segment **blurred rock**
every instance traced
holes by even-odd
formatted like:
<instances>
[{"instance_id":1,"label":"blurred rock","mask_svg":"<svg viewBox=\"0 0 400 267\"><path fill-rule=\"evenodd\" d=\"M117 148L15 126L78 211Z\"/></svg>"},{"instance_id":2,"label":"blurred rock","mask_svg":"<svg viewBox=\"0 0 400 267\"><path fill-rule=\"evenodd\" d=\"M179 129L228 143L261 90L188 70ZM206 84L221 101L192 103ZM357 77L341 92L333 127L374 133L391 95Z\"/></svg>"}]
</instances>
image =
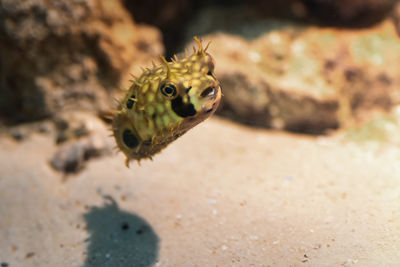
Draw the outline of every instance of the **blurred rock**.
<instances>
[{"instance_id":1,"label":"blurred rock","mask_svg":"<svg viewBox=\"0 0 400 267\"><path fill-rule=\"evenodd\" d=\"M334 89L330 86L325 86L323 78L315 76L314 72L318 70L318 63L307 59L301 51L290 55L292 37L288 33L273 32L254 42L247 42L240 38L221 34L210 37L213 41L209 52L215 57L217 64L216 73L221 82L224 96L219 114L234 118L249 124L305 132L320 132L328 128L336 128L338 124L337 113L339 103L335 100Z\"/></svg>"},{"instance_id":2,"label":"blurred rock","mask_svg":"<svg viewBox=\"0 0 400 267\"><path fill-rule=\"evenodd\" d=\"M28 138L33 134L36 133L44 134L52 136L54 135L54 126L52 122L48 120L43 120L41 121L32 122L14 125L10 127L4 127L3 129L5 134L11 137L15 140L19 142L25 141ZM2 132L0 129L0 133Z\"/></svg>"},{"instance_id":3,"label":"blurred rock","mask_svg":"<svg viewBox=\"0 0 400 267\"><path fill-rule=\"evenodd\" d=\"M392 13L392 18L397 30L398 35L400 36L400 2L398 2L395 6Z\"/></svg>"},{"instance_id":4,"label":"blurred rock","mask_svg":"<svg viewBox=\"0 0 400 267\"><path fill-rule=\"evenodd\" d=\"M61 0L46 1L42 0L0 0L0 112L11 122L32 120L52 116L62 110L79 108L85 110L97 111L109 109L113 100L109 95L113 90L127 83L129 73L136 64L141 65L163 52L160 35L156 29L146 26L138 26L134 24L129 14L118 1L110 0Z\"/></svg>"},{"instance_id":5,"label":"blurred rock","mask_svg":"<svg viewBox=\"0 0 400 267\"><path fill-rule=\"evenodd\" d=\"M290 24L287 25L281 21L275 23L272 20L263 18L252 6L242 6L234 5L232 6L214 6L204 7L193 16L185 29L185 41L187 42L192 40L193 36L199 35L198 36L216 32L221 32L240 35L247 39L254 39L271 30L276 30L292 25Z\"/></svg>"},{"instance_id":6,"label":"blurred rock","mask_svg":"<svg viewBox=\"0 0 400 267\"><path fill-rule=\"evenodd\" d=\"M392 147L400 147L400 135L398 134L400 131L400 105L398 105L391 114L381 113L377 113L370 117L368 121L362 124L349 127L340 132L338 136L339 136L341 140L354 142L365 147L370 151L375 151L377 152L382 150L382 144Z\"/></svg>"},{"instance_id":7,"label":"blurred rock","mask_svg":"<svg viewBox=\"0 0 400 267\"><path fill-rule=\"evenodd\" d=\"M273 1L265 1L247 0L247 3L254 8L265 17L292 18L297 18L306 21L317 21L326 25L352 27L368 26L383 20L390 12L392 10L393 6L399 0L295 0Z\"/></svg>"},{"instance_id":8,"label":"blurred rock","mask_svg":"<svg viewBox=\"0 0 400 267\"><path fill-rule=\"evenodd\" d=\"M56 170L66 173L75 173L81 170L85 167L86 162L92 158L103 156L111 153L113 144L108 136L110 135L111 131L107 130L107 127L104 122L92 114L85 112L68 112L66 113L58 114L54 121L56 126L56 142L59 146L56 152L52 157L50 161L51 166Z\"/></svg>"},{"instance_id":9,"label":"blurred rock","mask_svg":"<svg viewBox=\"0 0 400 267\"><path fill-rule=\"evenodd\" d=\"M52 158L50 162L52 167L56 170L61 172L68 173L75 173L83 169L85 161L85 156L86 144L74 143L67 146L64 146L58 150L56 154Z\"/></svg>"},{"instance_id":10,"label":"blurred rock","mask_svg":"<svg viewBox=\"0 0 400 267\"><path fill-rule=\"evenodd\" d=\"M27 138L28 134L29 134L26 128L18 127L12 127L9 131L10 136L17 141L22 141Z\"/></svg>"},{"instance_id":11,"label":"blurred rock","mask_svg":"<svg viewBox=\"0 0 400 267\"><path fill-rule=\"evenodd\" d=\"M302 2L306 8L308 14L321 20L331 25L343 24L351 27L359 25L375 23L385 17L391 10L393 6L398 0L302 0Z\"/></svg>"},{"instance_id":12,"label":"blurred rock","mask_svg":"<svg viewBox=\"0 0 400 267\"><path fill-rule=\"evenodd\" d=\"M56 129L56 133L55 138L57 144L72 140L76 140L89 135L96 131L103 132L106 127L104 123L100 119L93 115L89 113L85 112L81 112L64 112L57 114L53 121Z\"/></svg>"},{"instance_id":13,"label":"blurred rock","mask_svg":"<svg viewBox=\"0 0 400 267\"><path fill-rule=\"evenodd\" d=\"M360 121L367 118L375 109L389 111L400 101L398 89L400 85L400 43L392 23L385 22L378 26L367 30L339 30L291 25L268 31L259 38L249 41L237 36L222 34L215 34L204 37L205 41L212 40L209 52L215 57L217 64L216 73L221 82L224 95L220 113L250 124L311 133L319 133L331 128L335 128L354 120Z\"/></svg>"}]
</instances>

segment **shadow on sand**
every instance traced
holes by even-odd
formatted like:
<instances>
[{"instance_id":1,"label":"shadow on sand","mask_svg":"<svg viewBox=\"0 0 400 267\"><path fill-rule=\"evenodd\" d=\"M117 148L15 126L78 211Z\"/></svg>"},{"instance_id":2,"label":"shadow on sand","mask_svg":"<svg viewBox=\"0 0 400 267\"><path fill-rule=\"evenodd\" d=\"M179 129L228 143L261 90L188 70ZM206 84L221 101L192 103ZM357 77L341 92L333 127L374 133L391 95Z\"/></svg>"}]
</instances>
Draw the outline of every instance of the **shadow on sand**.
<instances>
[{"instance_id":1,"label":"shadow on sand","mask_svg":"<svg viewBox=\"0 0 400 267\"><path fill-rule=\"evenodd\" d=\"M88 247L87 258L83 267L100 267L104 266L111 267L122 267L151 266L157 261L159 246L159 239L149 224L143 219L136 215L120 210L113 198L106 196L107 203L102 207L92 207L84 216L90 236L87 241L89 243Z\"/></svg>"}]
</instances>

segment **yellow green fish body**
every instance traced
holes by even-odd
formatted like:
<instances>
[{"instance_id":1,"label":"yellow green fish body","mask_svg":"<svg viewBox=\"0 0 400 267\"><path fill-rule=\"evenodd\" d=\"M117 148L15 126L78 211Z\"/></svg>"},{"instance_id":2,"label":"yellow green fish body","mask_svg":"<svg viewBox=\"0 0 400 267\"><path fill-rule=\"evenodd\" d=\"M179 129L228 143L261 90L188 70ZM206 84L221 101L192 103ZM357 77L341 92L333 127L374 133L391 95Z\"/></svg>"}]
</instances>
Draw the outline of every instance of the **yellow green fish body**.
<instances>
[{"instance_id":1,"label":"yellow green fish body","mask_svg":"<svg viewBox=\"0 0 400 267\"><path fill-rule=\"evenodd\" d=\"M221 98L221 90L219 82L214 73L215 62L211 56L206 52L207 48L203 49L200 40L195 39L199 47L193 53L182 59L176 59L168 62L163 58L160 66L153 65L152 69L145 70L133 83L114 114L113 123L113 132L118 146L127 158L126 163L133 159L138 160L151 157L187 131L213 114L217 108Z\"/></svg>"}]
</instances>

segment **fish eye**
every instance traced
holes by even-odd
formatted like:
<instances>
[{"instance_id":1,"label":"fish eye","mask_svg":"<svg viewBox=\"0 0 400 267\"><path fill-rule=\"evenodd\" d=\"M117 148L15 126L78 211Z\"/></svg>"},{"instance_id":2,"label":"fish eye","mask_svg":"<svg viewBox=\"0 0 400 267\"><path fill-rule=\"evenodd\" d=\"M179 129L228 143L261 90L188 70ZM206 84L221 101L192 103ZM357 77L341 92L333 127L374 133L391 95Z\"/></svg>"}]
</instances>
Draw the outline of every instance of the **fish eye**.
<instances>
[{"instance_id":1,"label":"fish eye","mask_svg":"<svg viewBox=\"0 0 400 267\"><path fill-rule=\"evenodd\" d=\"M176 86L174 84L170 83L166 83L162 84L160 89L162 94L165 96L169 98L171 98L175 97L177 93Z\"/></svg>"}]
</instances>

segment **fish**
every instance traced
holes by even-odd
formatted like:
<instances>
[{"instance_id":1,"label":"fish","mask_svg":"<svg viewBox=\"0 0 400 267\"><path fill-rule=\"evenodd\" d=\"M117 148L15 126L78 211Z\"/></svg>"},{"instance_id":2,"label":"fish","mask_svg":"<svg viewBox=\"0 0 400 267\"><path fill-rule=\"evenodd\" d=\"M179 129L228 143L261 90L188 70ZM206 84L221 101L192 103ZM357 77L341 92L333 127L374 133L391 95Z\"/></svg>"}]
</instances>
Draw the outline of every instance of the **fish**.
<instances>
[{"instance_id":1,"label":"fish","mask_svg":"<svg viewBox=\"0 0 400 267\"><path fill-rule=\"evenodd\" d=\"M215 59L207 52L210 42L203 48L202 41L197 37L193 37L198 47L194 48L191 54L186 50L185 56L179 59L176 55L168 61L160 55L160 65L153 64L152 68L145 68L139 77L134 77L131 85L113 113L112 124L112 130L117 146L126 156L125 166L129 167L130 161L135 160L139 162L143 159L151 159L155 155L189 130L211 116L216 110L220 102L222 94L220 83L215 74Z\"/></svg>"}]
</instances>

